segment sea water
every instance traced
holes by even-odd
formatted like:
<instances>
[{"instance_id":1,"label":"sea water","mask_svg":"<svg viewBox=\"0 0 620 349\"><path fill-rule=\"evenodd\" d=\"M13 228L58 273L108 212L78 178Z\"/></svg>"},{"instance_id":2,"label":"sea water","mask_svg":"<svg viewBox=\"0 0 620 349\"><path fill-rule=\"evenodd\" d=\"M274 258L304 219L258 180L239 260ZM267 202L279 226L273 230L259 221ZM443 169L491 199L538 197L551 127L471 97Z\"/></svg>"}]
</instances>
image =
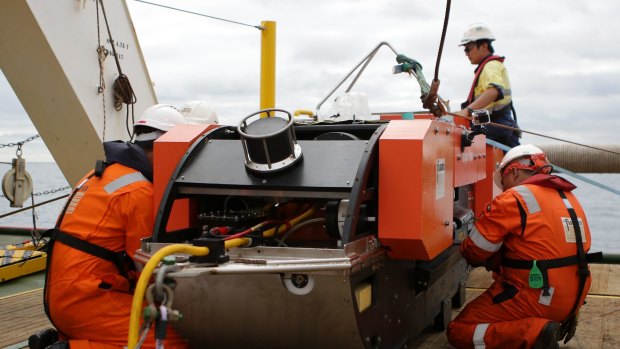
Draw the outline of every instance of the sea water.
<instances>
[{"instance_id":1,"label":"sea water","mask_svg":"<svg viewBox=\"0 0 620 349\"><path fill-rule=\"evenodd\" d=\"M617 227L620 223L620 195L604 190L581 181L567 177L579 187L574 192L580 201L586 213L592 236L592 246L591 251L602 251L610 253L620 253L620 231ZM34 196L34 204L69 194L70 190L54 191L69 186L55 163L32 163L26 164L26 169L32 177L34 194L39 194ZM57 217L64 205L66 198L36 208L34 212L36 227L41 228L49 228L54 225ZM0 226L23 227L33 227L33 210L28 210L0 219ZM620 174L583 174L588 178L606 185L620 191ZM0 198L0 216L18 209L9 207L9 203L5 198ZM3 176L12 166L0 162L0 175ZM30 197L24 204L25 207L33 204Z\"/></svg>"}]
</instances>

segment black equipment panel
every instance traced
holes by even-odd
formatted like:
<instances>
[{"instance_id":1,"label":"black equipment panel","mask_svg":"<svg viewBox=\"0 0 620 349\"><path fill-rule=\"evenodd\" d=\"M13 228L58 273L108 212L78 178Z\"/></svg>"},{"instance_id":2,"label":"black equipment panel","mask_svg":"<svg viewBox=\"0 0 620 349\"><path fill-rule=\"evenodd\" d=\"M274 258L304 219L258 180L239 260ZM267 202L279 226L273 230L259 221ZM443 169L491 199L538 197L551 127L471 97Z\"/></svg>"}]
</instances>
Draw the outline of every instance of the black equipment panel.
<instances>
[{"instance_id":1,"label":"black equipment panel","mask_svg":"<svg viewBox=\"0 0 620 349\"><path fill-rule=\"evenodd\" d=\"M355 181L355 177L362 158L368 146L367 141L362 140L322 141L299 141L298 143L302 149L303 157L302 161L294 167L278 173L261 176L250 173L245 169L242 145L239 140L224 140L212 139L194 154L176 179L176 184L184 187L239 188L268 190L272 189L283 190L310 191L314 190L329 191L340 191L349 192Z\"/></svg>"}]
</instances>

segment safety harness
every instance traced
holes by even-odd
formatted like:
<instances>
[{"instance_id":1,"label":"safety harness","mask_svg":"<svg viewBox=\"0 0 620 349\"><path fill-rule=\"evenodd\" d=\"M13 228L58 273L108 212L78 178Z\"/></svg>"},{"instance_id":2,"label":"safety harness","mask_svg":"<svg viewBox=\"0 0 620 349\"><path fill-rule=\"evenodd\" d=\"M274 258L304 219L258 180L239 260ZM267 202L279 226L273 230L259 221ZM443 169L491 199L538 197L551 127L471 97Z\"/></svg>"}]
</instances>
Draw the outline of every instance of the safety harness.
<instances>
[{"instance_id":1,"label":"safety harness","mask_svg":"<svg viewBox=\"0 0 620 349\"><path fill-rule=\"evenodd\" d=\"M126 278L128 278L128 267L133 265L132 260L124 250L117 252L110 250L63 232L56 228L51 229L51 241L63 243L65 245L113 263L117 268L120 274Z\"/></svg>"},{"instance_id":2,"label":"safety harness","mask_svg":"<svg viewBox=\"0 0 620 349\"><path fill-rule=\"evenodd\" d=\"M532 288L543 288L543 296L549 296L549 285L548 270L575 265L578 265L578 270L579 284L577 296L574 304L567 318L571 318L576 312L579 306L579 303L584 291L586 282L590 274L588 267L588 262L600 262L602 259L602 252L586 254L583 245L581 229L579 223L576 213L563 191L557 190L569 213L574 230L577 250L575 255L566 257L542 260L520 260L507 258L503 258L502 265L509 268L530 270L530 286L536 285ZM520 209L523 230L525 229L524 218L525 212ZM540 275L542 278L542 285L537 285Z\"/></svg>"},{"instance_id":3,"label":"safety harness","mask_svg":"<svg viewBox=\"0 0 620 349\"><path fill-rule=\"evenodd\" d=\"M494 55L489 55L481 62L475 70L475 75L466 103L467 105L471 104L474 100L475 89L478 84L480 76L483 70L485 65L490 61L497 60L503 63L505 59L505 57Z\"/></svg>"},{"instance_id":4,"label":"safety harness","mask_svg":"<svg viewBox=\"0 0 620 349\"><path fill-rule=\"evenodd\" d=\"M50 267L55 243L59 242L70 247L108 261L114 264L121 275L130 281L130 287L133 288L133 284L129 278L129 270L135 270L135 265L128 255L126 251L113 251L65 233L60 230L61 223L73 198L88 181L94 176L100 177L105 169L105 166L101 167L99 160L94 171L73 190L73 191L61 213L55 227L46 231L42 237L48 237L49 241L46 245L47 256L46 267L47 273L44 285L44 306L45 312L50 321L57 328L53 323L49 310L49 305L47 300L48 292L48 281L51 271Z\"/></svg>"}]
</instances>

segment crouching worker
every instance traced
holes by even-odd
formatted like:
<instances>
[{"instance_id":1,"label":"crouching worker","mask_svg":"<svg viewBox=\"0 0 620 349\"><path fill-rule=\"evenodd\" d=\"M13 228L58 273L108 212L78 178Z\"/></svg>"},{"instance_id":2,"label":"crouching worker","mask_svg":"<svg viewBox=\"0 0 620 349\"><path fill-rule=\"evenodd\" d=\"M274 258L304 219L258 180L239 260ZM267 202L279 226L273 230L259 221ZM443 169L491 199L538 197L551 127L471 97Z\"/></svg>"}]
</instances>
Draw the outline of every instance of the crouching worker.
<instances>
[{"instance_id":1,"label":"crouching worker","mask_svg":"<svg viewBox=\"0 0 620 349\"><path fill-rule=\"evenodd\" d=\"M565 179L551 174L552 168L543 152L533 145L523 145L513 148L505 154L493 179L504 191L489 204L469 236L461 246L461 253L472 266L483 266L494 271L494 282L489 289L467 305L449 325L447 335L449 342L459 348L559 348L557 341L572 339L576 326L576 316L590 288L591 280L587 261L593 255L585 255L591 244L590 233L585 215L578 201L571 192L576 187Z\"/></svg>"},{"instance_id":2,"label":"crouching worker","mask_svg":"<svg viewBox=\"0 0 620 349\"><path fill-rule=\"evenodd\" d=\"M112 141L103 143L107 161L104 166L100 164L79 182L58 219L48 267L44 300L47 315L60 334L69 340L70 349L89 348L122 348L127 345L130 314L133 295L133 284L138 278L132 259L136 250L140 248L140 240L151 235L154 223L152 178L153 174L153 141L175 126L186 124L179 111L168 105L158 104L147 109L134 126L135 142ZM168 328L165 343L166 348L186 348L187 344L172 328ZM141 348L155 348L154 331L152 327Z\"/></svg>"}]
</instances>

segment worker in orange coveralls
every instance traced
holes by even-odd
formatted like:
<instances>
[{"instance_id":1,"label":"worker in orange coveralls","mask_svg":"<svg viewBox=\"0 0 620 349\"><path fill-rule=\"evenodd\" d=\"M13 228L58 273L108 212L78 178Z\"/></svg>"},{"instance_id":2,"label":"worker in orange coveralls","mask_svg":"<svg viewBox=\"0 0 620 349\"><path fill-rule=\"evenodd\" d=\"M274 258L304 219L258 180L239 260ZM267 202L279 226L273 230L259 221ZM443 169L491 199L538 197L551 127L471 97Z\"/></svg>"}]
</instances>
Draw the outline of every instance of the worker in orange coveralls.
<instances>
[{"instance_id":1,"label":"worker in orange coveralls","mask_svg":"<svg viewBox=\"0 0 620 349\"><path fill-rule=\"evenodd\" d=\"M46 281L45 301L46 311L53 324L68 342L71 349L88 348L121 348L127 345L130 313L133 297L133 283L137 281L138 273L132 269L134 253L139 248L142 238L151 236L154 223L153 211L152 166L153 141L175 126L186 124L179 111L168 105L158 104L147 109L134 126L135 142L105 142L106 166L98 164L97 168L80 181L59 218L53 239L53 251ZM187 343L169 327L165 341L166 348L187 348ZM141 348L156 348L155 329L151 329Z\"/></svg>"},{"instance_id":2,"label":"worker in orange coveralls","mask_svg":"<svg viewBox=\"0 0 620 349\"><path fill-rule=\"evenodd\" d=\"M588 262L601 254L586 254L592 242L585 215L579 203L571 191L577 187L563 178L551 174L552 168L543 152L533 145L519 145L506 153L495 175L495 182L505 190L489 204L467 239L461 244L461 253L472 266L485 266L494 272L494 282L489 289L467 305L462 311L448 326L447 336L450 343L459 348L559 348L558 341L571 339L576 328L578 311L583 303L591 284Z\"/></svg>"}]
</instances>

